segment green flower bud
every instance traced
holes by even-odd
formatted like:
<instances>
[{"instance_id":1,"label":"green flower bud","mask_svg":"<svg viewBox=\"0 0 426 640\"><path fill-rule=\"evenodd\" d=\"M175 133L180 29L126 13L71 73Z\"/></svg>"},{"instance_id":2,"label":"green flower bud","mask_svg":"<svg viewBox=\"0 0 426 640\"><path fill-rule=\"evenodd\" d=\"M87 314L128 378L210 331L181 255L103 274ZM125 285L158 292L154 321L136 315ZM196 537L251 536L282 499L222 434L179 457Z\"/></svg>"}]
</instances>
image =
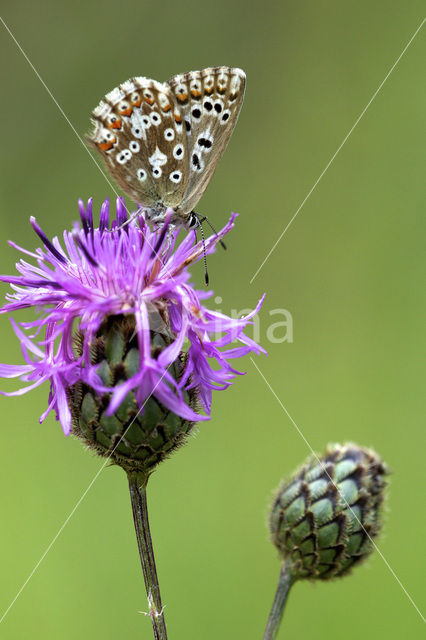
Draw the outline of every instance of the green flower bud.
<instances>
[{"instance_id":1,"label":"green flower bud","mask_svg":"<svg viewBox=\"0 0 426 640\"><path fill-rule=\"evenodd\" d=\"M87 446L99 455L110 458L112 462L122 467L128 472L140 472L148 476L157 464L185 442L195 423L187 420L169 410L152 394L145 403L142 411L136 400L133 391L129 392L112 415L106 415L111 398L111 393L100 394L80 380L68 390L68 401L72 416L72 433L83 440ZM139 370L139 351L134 316L109 316L97 333L97 337L91 347L91 365L99 365L97 373L106 387L115 387L132 377ZM156 359L171 342L167 332L167 327L164 322L158 331L151 331L151 356ZM184 354L169 366L168 371L177 382L180 378L185 366ZM184 391L184 401L192 410L197 411L197 390ZM76 350L81 354L83 342L82 337L77 340Z\"/></svg>"},{"instance_id":2,"label":"green flower bud","mask_svg":"<svg viewBox=\"0 0 426 640\"><path fill-rule=\"evenodd\" d=\"M380 528L380 514L385 485L386 467L375 452L353 444L337 445L330 446L322 458L312 457L293 476L290 481L283 483L279 488L273 503L270 519L270 529L273 542L277 547L293 579L310 578L328 579L345 574L353 566L368 556L372 550L372 540L378 535Z\"/></svg>"}]
</instances>

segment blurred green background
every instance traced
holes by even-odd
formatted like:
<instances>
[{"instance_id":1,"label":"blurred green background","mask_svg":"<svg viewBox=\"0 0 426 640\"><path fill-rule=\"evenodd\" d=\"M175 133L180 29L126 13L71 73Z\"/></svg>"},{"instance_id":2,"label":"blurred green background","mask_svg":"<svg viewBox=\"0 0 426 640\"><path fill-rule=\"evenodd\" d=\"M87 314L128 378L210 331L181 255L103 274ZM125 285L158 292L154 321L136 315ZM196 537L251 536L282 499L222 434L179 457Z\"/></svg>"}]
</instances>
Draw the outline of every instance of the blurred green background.
<instances>
[{"instance_id":1,"label":"blurred green background","mask_svg":"<svg viewBox=\"0 0 426 640\"><path fill-rule=\"evenodd\" d=\"M422 531L425 513L419 506L424 481L422 351L424 304L422 293L425 220L421 205L423 169L421 65L425 54L425 29L419 33L253 283L250 279L423 19L424 3L311 1L293 2L196 1L59 3L52 1L5 3L2 16L80 135L89 129L89 112L107 91L134 74L164 80L175 73L221 64L243 67L248 77L245 103L234 136L198 209L221 227L233 209L241 214L227 250L209 259L210 278L224 312L252 307L265 290L268 295L261 314L261 340L270 354L255 361L311 446L321 451L328 442L352 440L376 448L393 469L385 532L378 546L413 600L422 607ZM246 373L228 392L215 394L212 421L201 426L199 435L154 474L149 489L152 528L170 639L261 639L280 567L265 526L271 491L310 453L307 446L249 359L238 364ZM152 638L149 620L137 612L147 610L124 472L115 468L105 468L1 624L2 639ZM48 235L58 234L77 218L76 198L93 196L96 206L113 193L11 38L3 27L1 33L2 115L0 272L13 273L17 253L5 245L9 238L30 249L39 244L27 221L34 214ZM102 464L72 439L65 438L52 415L42 426L36 422L47 404L47 387L20 398L1 398L1 434L0 611L4 613ZM346 579L328 584L297 584L290 599L281 636L336 639L420 637L421 618L378 553ZM275 308L287 308L293 319L293 343L270 344L265 335ZM3 362L22 362L20 348L6 317L1 316ZM194 268L195 279L202 286L202 267Z\"/></svg>"}]
</instances>

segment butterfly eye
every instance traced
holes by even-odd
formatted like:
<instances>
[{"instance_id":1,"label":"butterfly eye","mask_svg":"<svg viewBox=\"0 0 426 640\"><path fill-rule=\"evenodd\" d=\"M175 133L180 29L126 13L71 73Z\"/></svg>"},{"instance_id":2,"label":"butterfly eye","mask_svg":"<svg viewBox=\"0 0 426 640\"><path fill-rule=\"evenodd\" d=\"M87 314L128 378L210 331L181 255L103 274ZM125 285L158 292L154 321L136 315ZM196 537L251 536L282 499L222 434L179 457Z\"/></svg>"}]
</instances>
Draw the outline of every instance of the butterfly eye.
<instances>
[{"instance_id":1,"label":"butterfly eye","mask_svg":"<svg viewBox=\"0 0 426 640\"><path fill-rule=\"evenodd\" d=\"M198 216L194 213L192 212L189 216L187 226L188 229L195 229L199 227L200 226L200 222Z\"/></svg>"},{"instance_id":2,"label":"butterfly eye","mask_svg":"<svg viewBox=\"0 0 426 640\"><path fill-rule=\"evenodd\" d=\"M182 172L178 171L174 171L169 176L171 181L177 184L178 183L181 181L182 177Z\"/></svg>"},{"instance_id":3,"label":"butterfly eye","mask_svg":"<svg viewBox=\"0 0 426 640\"><path fill-rule=\"evenodd\" d=\"M198 107L194 107L191 112L191 114L194 120L199 121L201 117L201 111Z\"/></svg>"},{"instance_id":4,"label":"butterfly eye","mask_svg":"<svg viewBox=\"0 0 426 640\"><path fill-rule=\"evenodd\" d=\"M147 176L147 174L145 170L141 168L137 170L137 176L138 180L142 182L146 180Z\"/></svg>"},{"instance_id":5,"label":"butterfly eye","mask_svg":"<svg viewBox=\"0 0 426 640\"><path fill-rule=\"evenodd\" d=\"M159 167L155 167L154 169L153 167L152 173L154 177L154 178L158 178L162 175L162 171Z\"/></svg>"},{"instance_id":6,"label":"butterfly eye","mask_svg":"<svg viewBox=\"0 0 426 640\"><path fill-rule=\"evenodd\" d=\"M150 117L145 116L143 117L142 118L142 122L143 126L147 129L151 126L151 122L149 118Z\"/></svg>"},{"instance_id":7,"label":"butterfly eye","mask_svg":"<svg viewBox=\"0 0 426 640\"><path fill-rule=\"evenodd\" d=\"M135 104L139 102L140 100L140 98L139 93L136 92L132 94L131 98L131 102Z\"/></svg>"},{"instance_id":8,"label":"butterfly eye","mask_svg":"<svg viewBox=\"0 0 426 640\"><path fill-rule=\"evenodd\" d=\"M126 112L130 107L129 103L124 101L122 102L121 102L118 108L121 113Z\"/></svg>"},{"instance_id":9,"label":"butterfly eye","mask_svg":"<svg viewBox=\"0 0 426 640\"><path fill-rule=\"evenodd\" d=\"M214 104L214 109L217 114L220 114L222 112L223 106L221 102L220 101L216 101Z\"/></svg>"},{"instance_id":10,"label":"butterfly eye","mask_svg":"<svg viewBox=\"0 0 426 640\"><path fill-rule=\"evenodd\" d=\"M205 110L208 112L211 112L213 108L213 105L211 101L209 100L205 100L204 105L203 105Z\"/></svg>"}]
</instances>

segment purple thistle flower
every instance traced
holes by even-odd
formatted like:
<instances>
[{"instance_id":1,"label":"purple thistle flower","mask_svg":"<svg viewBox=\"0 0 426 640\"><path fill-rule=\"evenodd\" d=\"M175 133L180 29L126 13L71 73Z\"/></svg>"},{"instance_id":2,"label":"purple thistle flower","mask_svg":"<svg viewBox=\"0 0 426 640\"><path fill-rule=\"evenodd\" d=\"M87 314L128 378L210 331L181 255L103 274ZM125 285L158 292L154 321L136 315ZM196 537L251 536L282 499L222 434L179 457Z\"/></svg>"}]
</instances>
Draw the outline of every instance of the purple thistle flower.
<instances>
[{"instance_id":1,"label":"purple thistle flower","mask_svg":"<svg viewBox=\"0 0 426 640\"><path fill-rule=\"evenodd\" d=\"M6 295L7 302L0 313L8 313L33 307L39 314L35 321L17 324L12 318L12 324L20 343L26 365L0 365L0 376L7 378L18 377L29 385L5 395L20 395L48 381L50 385L49 404L40 422L54 409L66 436L71 432L72 418L68 390L79 382L86 385L102 397L109 393L105 416L113 416L130 392L143 415L144 404L151 395L172 413L190 422L209 419L213 389L226 389L238 372L228 362L251 352L265 351L243 332L261 306L263 297L252 312L239 320L205 308L200 302L214 293L195 290L189 282L188 266L203 258L203 247L192 230L178 245L179 230L170 227L168 216L161 230L151 231L141 216L129 221L123 199L117 198L116 219L109 225L109 201L102 203L99 228L93 226L92 200L85 206L79 202L82 226L63 233L63 242L48 239L32 217L30 222L44 246L32 253L10 242L13 247L32 258L32 262L22 259L16 264L19 276L0 276L0 280L10 283L13 292ZM100 375L99 362L94 361L92 351L100 329L108 318L132 316L139 357L131 375L110 384ZM233 227L236 215L232 215L225 228L205 241L206 254L213 253L216 245ZM154 352L151 342L153 331L161 334L165 326L172 338L160 352ZM191 390L196 390L198 400L206 415L196 412L187 400ZM173 375L170 368L179 358L182 365L179 376ZM76 333L79 337L79 348L76 348ZM236 340L237 346L226 348ZM126 226L117 230L126 221Z\"/></svg>"}]
</instances>

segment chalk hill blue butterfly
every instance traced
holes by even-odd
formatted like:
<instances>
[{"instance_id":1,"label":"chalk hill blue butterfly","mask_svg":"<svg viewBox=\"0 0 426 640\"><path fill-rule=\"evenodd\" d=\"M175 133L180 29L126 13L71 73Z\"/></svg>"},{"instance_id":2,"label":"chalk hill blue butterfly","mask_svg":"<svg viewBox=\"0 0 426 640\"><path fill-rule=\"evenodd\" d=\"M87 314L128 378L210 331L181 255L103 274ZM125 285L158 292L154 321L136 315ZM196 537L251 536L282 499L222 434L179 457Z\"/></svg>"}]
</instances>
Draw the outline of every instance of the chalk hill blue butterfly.
<instances>
[{"instance_id":1,"label":"chalk hill blue butterfly","mask_svg":"<svg viewBox=\"0 0 426 640\"><path fill-rule=\"evenodd\" d=\"M147 219L156 224L163 223L168 206L175 212L171 223L181 224L189 229L199 227L200 220L194 209L208 185L236 124L243 102L246 78L242 69L227 67L213 67L174 76L163 84L143 76L132 78L107 94L92 113L94 128L88 140L102 156L110 173L124 192L141 205Z\"/></svg>"}]
</instances>

